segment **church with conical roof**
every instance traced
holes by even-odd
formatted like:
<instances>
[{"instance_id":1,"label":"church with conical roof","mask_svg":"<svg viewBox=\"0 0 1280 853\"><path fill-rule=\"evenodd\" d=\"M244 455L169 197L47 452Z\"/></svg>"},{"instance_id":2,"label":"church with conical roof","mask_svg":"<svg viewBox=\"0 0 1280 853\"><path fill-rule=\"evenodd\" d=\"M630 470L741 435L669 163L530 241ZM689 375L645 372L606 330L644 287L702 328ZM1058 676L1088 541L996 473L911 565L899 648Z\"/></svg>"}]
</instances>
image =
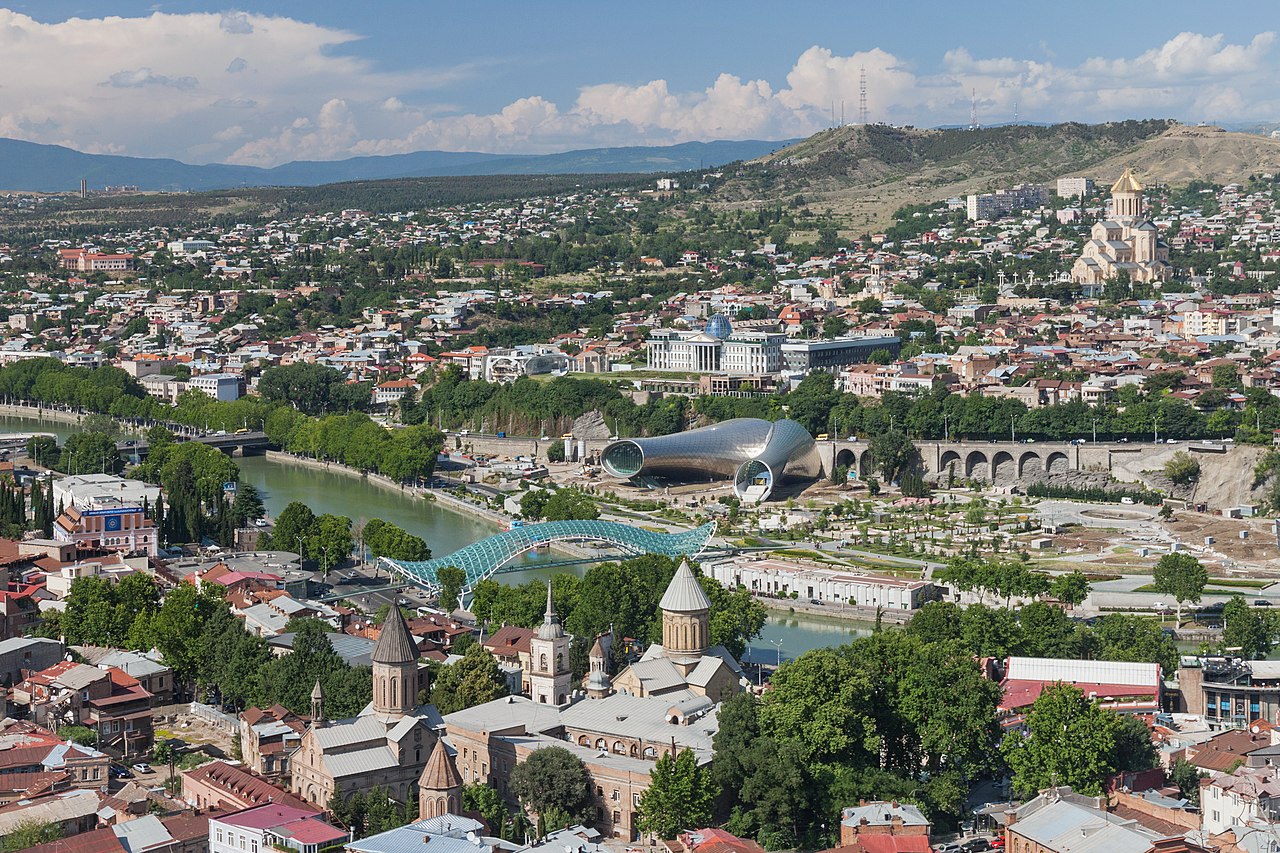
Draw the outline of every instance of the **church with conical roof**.
<instances>
[{"instance_id":1,"label":"church with conical roof","mask_svg":"<svg viewBox=\"0 0 1280 853\"><path fill-rule=\"evenodd\" d=\"M318 681L311 692L312 720L292 758L291 789L295 795L324 808L336 790L346 796L380 787L402 802L418 791L431 756L438 751L441 717L434 706L417 704L419 651L399 607L391 607L372 653L372 701L355 717L330 721L325 718L323 689ZM435 800L442 794L448 800L449 790L432 793Z\"/></svg>"},{"instance_id":2,"label":"church with conical roof","mask_svg":"<svg viewBox=\"0 0 1280 853\"><path fill-rule=\"evenodd\" d=\"M611 682L615 691L642 697L675 694L685 690L718 702L741 691L746 679L737 661L723 647L710 645L710 602L687 561L681 563L666 590L659 604L662 615L662 643L649 646L640 660L626 667Z\"/></svg>"},{"instance_id":3,"label":"church with conical roof","mask_svg":"<svg viewBox=\"0 0 1280 853\"><path fill-rule=\"evenodd\" d=\"M1072 267L1071 277L1074 282L1089 285L1099 285L1123 275L1136 282L1166 281L1171 273L1168 247L1160 238L1155 224L1145 216L1143 186L1128 168L1111 189L1111 208L1108 218L1095 223L1079 257Z\"/></svg>"}]
</instances>

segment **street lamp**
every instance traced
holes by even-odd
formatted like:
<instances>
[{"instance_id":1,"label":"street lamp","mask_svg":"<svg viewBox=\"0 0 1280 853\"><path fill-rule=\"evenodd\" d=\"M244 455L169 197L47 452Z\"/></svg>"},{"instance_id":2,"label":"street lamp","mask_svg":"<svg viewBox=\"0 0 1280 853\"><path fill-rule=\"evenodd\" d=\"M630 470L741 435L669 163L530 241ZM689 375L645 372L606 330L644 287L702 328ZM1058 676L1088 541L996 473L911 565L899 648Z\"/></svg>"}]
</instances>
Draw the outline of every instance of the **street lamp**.
<instances>
[{"instance_id":1,"label":"street lamp","mask_svg":"<svg viewBox=\"0 0 1280 853\"><path fill-rule=\"evenodd\" d=\"M305 570L305 555L303 543L303 538L300 533L296 538L299 547L300 569Z\"/></svg>"},{"instance_id":2,"label":"street lamp","mask_svg":"<svg viewBox=\"0 0 1280 853\"><path fill-rule=\"evenodd\" d=\"M774 639L769 641L776 648L777 654L775 670L780 667L781 661L781 651L784 641L780 639Z\"/></svg>"}]
</instances>

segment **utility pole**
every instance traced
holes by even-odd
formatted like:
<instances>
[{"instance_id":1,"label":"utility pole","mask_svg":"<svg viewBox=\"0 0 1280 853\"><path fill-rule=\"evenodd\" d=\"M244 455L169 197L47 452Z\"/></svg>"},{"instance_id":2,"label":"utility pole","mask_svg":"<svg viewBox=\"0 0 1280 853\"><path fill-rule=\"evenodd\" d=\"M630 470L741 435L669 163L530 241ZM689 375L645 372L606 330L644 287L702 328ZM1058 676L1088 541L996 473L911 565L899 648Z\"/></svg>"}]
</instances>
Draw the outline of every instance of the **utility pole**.
<instances>
[{"instance_id":1,"label":"utility pole","mask_svg":"<svg viewBox=\"0 0 1280 853\"><path fill-rule=\"evenodd\" d=\"M1011 415L1011 441L1016 443L1015 424L1016 420L1016 416Z\"/></svg>"}]
</instances>

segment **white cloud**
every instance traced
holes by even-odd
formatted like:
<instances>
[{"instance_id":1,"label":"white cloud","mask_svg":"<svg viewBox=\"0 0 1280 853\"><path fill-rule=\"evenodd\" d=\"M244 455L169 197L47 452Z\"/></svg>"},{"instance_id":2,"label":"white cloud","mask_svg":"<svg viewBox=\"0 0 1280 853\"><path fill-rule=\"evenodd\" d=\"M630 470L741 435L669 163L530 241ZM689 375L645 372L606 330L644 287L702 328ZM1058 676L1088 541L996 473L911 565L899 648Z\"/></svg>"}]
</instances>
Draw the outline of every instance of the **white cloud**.
<instances>
[{"instance_id":1,"label":"white cloud","mask_svg":"<svg viewBox=\"0 0 1280 853\"><path fill-rule=\"evenodd\" d=\"M469 113L450 103L432 103L424 92L477 74L477 65L388 73L341 50L361 36L288 18L238 11L81 19L49 24L0 8L0 55L5 57L6 79L0 89L0 135L132 154L270 165L292 159L318 159L430 149L536 152L606 145L666 144L690 140L799 137L824 127L841 108L847 121L856 121L860 81L865 72L870 120L930 126L968 121L971 92L976 92L982 122L1010 120L1015 102L1023 119L1092 121L1131 117L1166 116L1188 119L1271 119L1280 109L1271 81L1276 77L1275 33L1261 32L1245 43L1231 43L1221 34L1181 33L1165 42L1121 57L1096 57L1066 66L1043 44L1027 48L1036 55L975 56L961 45L938 57L917 56L908 61L876 47L844 55L817 44L798 55L783 80L749 79L722 72L700 89L678 90L662 77L638 83L585 80L572 102L557 103L528 91L493 113Z\"/></svg>"}]
</instances>

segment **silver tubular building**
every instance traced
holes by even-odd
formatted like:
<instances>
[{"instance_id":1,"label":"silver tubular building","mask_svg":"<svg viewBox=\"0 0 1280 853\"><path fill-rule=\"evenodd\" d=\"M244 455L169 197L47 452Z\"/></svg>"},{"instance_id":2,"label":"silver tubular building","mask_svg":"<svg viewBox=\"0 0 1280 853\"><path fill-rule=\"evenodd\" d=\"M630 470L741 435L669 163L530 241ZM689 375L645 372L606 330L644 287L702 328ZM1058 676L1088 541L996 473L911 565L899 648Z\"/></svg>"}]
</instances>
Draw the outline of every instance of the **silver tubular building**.
<instances>
[{"instance_id":1,"label":"silver tubular building","mask_svg":"<svg viewBox=\"0 0 1280 853\"><path fill-rule=\"evenodd\" d=\"M610 443L602 453L601 464L608 475L620 479L649 476L664 480L683 482L732 479L736 495L745 502L757 503L766 499L780 484L816 480L821 474L821 463L813 437L800 424L789 420L769 421L751 418L740 418L681 433L651 438L623 439Z\"/></svg>"}]
</instances>

